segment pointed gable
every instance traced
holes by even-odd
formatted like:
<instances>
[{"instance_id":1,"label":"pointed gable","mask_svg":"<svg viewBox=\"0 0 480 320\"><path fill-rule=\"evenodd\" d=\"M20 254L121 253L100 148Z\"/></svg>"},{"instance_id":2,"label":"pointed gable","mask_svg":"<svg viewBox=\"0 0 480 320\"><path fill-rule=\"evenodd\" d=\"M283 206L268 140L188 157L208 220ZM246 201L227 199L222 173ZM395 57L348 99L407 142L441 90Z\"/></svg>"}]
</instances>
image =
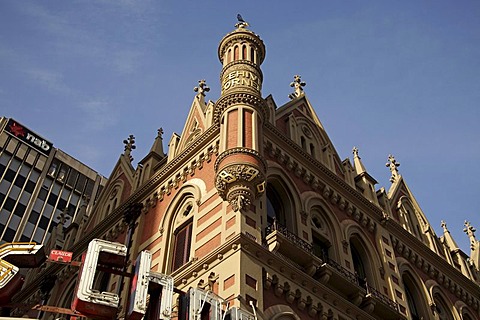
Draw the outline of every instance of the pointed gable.
<instances>
[{"instance_id":1,"label":"pointed gable","mask_svg":"<svg viewBox=\"0 0 480 320\"><path fill-rule=\"evenodd\" d=\"M208 128L211 122L207 121L207 113L212 108L209 108L211 104L209 101L208 105L205 101L205 92L209 92L209 88L206 85L204 80L201 80L198 87L195 87L195 89L198 93L194 98L188 115L186 120L185 125L180 136L180 140L178 145L177 154L178 154L187 147Z\"/></svg>"},{"instance_id":2,"label":"pointed gable","mask_svg":"<svg viewBox=\"0 0 480 320\"><path fill-rule=\"evenodd\" d=\"M321 162L341 177L345 178L345 169L340 158L329 137L323 125L319 119L306 95L303 94L275 110L275 118L274 123L277 129L281 131L288 137L300 146L310 155Z\"/></svg>"},{"instance_id":3,"label":"pointed gable","mask_svg":"<svg viewBox=\"0 0 480 320\"><path fill-rule=\"evenodd\" d=\"M119 158L115 166L110 175L106 184L94 206L88 218L85 229L86 232L92 229L113 211L130 196L134 188L134 180L135 171L131 164L131 158L127 154L122 154Z\"/></svg>"}]
</instances>

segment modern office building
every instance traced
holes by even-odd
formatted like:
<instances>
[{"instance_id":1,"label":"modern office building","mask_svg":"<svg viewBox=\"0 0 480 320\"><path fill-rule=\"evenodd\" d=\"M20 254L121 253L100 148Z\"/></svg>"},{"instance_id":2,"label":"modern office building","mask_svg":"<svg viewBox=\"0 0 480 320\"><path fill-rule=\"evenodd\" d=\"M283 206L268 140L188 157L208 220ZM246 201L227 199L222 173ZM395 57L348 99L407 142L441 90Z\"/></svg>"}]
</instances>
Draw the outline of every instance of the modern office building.
<instances>
[{"instance_id":1,"label":"modern office building","mask_svg":"<svg viewBox=\"0 0 480 320\"><path fill-rule=\"evenodd\" d=\"M278 106L271 95L264 97L262 93L263 76L261 66L267 52L263 40L240 19L235 29L220 40L218 56L222 66L220 77L221 95L215 102L204 100L208 90L205 81L200 81L181 135L172 134L164 154L160 129L150 151L135 168L132 164L133 136L125 141L125 151L117 162L104 190L92 208L82 213L85 217L66 232L64 250L73 253L73 259L79 262L86 251L81 274L72 266L48 262L44 268L29 275L22 290L12 297L12 303L24 303L27 308L13 307L11 315L35 317L39 312L25 309L36 304L46 305L42 318L47 319L81 315L65 309L74 309L100 319L140 319L143 311L146 319L342 320L435 319L480 320L480 244L470 223L465 222L465 231L471 242L471 252L467 254L458 248L445 223L443 235L438 236L414 197L393 156L387 158L391 177L389 187L376 188L377 181L368 173L355 147L351 158L341 159L303 89L304 83L298 75L290 85L295 89L287 103ZM151 279L161 279L160 274L173 279L175 297L166 303L164 287ZM144 265L141 258L134 268L133 263L146 249L151 255L151 261ZM101 259L99 252L106 249L115 259ZM117 275L108 268L110 263L117 263ZM125 270L118 274L118 263L125 265ZM42 148L35 148L36 155L42 153ZM131 316L131 308L136 308L135 316ZM8 156L11 160L15 153L11 150ZM286 78L285 92L290 89ZM141 292L146 296L136 299Z\"/></svg>"},{"instance_id":2,"label":"modern office building","mask_svg":"<svg viewBox=\"0 0 480 320\"><path fill-rule=\"evenodd\" d=\"M106 182L105 178L90 168L61 150L54 147L52 143L14 119L2 117L0 121L0 242L27 241L33 241L39 243L44 243L60 220L61 212L65 213L64 227L68 227L75 218L83 202L87 205L92 205Z\"/></svg>"}]
</instances>

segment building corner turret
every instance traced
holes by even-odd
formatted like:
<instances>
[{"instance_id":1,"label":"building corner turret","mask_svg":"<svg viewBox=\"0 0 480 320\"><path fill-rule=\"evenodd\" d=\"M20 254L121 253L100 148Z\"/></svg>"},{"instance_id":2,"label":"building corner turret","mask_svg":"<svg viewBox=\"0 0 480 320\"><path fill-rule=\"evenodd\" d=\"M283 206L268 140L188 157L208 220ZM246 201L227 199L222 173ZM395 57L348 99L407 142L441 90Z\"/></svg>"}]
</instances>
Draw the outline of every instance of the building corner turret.
<instances>
[{"instance_id":1,"label":"building corner turret","mask_svg":"<svg viewBox=\"0 0 480 320\"><path fill-rule=\"evenodd\" d=\"M223 66L220 77L222 90L220 99L216 103L214 109L214 120L220 128L220 144L219 155L215 163L216 187L220 196L231 204L232 208L236 211L247 209L253 201L263 193L265 188L266 162L263 156L263 129L267 116L268 107L261 95L263 76L260 66L265 57L265 45L258 35L247 29L248 25L243 19L239 19L235 30L224 37L219 44L218 53L219 59Z\"/></svg>"}]
</instances>

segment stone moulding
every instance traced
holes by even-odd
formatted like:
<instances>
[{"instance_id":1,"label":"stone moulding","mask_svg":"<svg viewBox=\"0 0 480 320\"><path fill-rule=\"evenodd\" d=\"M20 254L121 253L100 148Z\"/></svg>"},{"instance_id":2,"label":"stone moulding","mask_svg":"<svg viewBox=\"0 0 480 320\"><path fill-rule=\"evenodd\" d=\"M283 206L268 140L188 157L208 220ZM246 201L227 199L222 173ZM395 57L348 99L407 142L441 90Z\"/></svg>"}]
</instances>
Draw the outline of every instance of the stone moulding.
<instances>
[{"instance_id":1,"label":"stone moulding","mask_svg":"<svg viewBox=\"0 0 480 320\"><path fill-rule=\"evenodd\" d=\"M262 118L265 119L267 118L268 107L266 101L260 97L254 94L242 92L233 92L223 96L215 103L214 116L214 122L219 126L222 113L227 107L238 104L244 104L252 106L259 106L261 110Z\"/></svg>"}]
</instances>

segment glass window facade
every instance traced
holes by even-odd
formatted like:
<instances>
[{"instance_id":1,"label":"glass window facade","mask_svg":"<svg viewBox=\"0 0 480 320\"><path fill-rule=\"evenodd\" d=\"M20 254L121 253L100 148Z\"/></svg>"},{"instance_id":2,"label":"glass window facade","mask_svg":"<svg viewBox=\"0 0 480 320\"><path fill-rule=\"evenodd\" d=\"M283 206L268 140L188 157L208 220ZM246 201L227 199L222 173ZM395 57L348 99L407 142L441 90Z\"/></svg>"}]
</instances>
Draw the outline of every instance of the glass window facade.
<instances>
[{"instance_id":1,"label":"glass window facade","mask_svg":"<svg viewBox=\"0 0 480 320\"><path fill-rule=\"evenodd\" d=\"M72 158L66 163L56 157L57 150L48 154L34 148L15 136L7 127L14 119L0 118L0 243L16 241L34 241L42 244L47 240L51 231L58 223L60 213L65 211L68 217L65 228L73 221L83 198L94 201L101 189L105 179L89 168ZM84 173L90 174L87 177Z\"/></svg>"}]
</instances>

